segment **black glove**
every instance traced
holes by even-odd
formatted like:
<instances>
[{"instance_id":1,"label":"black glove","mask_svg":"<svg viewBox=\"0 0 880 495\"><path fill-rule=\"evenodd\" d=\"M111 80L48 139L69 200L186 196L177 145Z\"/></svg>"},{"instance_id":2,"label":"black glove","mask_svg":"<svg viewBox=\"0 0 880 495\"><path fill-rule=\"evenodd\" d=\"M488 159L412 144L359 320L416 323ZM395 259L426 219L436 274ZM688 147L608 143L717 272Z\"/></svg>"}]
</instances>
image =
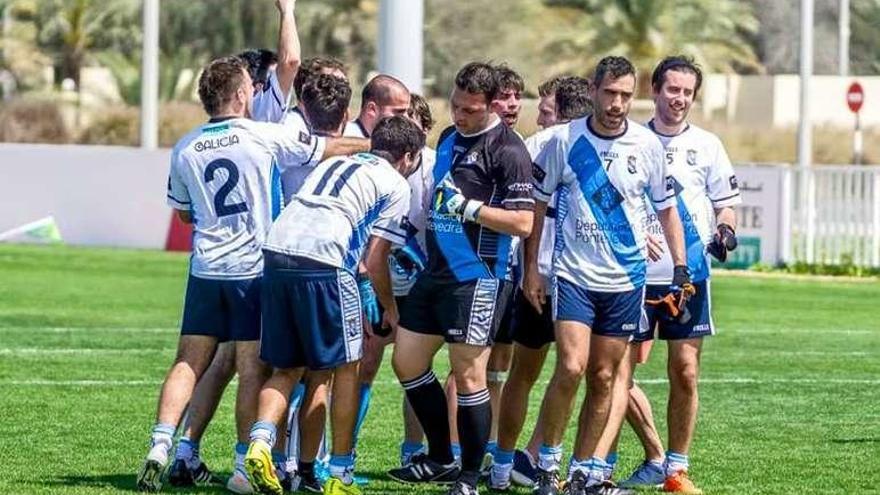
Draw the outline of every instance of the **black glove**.
<instances>
[{"instance_id":1,"label":"black glove","mask_svg":"<svg viewBox=\"0 0 880 495\"><path fill-rule=\"evenodd\" d=\"M717 230L713 237L712 242L707 246L707 251L720 262L726 262L728 251L732 251L736 249L738 243L734 229L728 224L722 223L717 226Z\"/></svg>"},{"instance_id":2,"label":"black glove","mask_svg":"<svg viewBox=\"0 0 880 495\"><path fill-rule=\"evenodd\" d=\"M685 324L690 320L691 316L687 307L687 303L696 292L695 288L691 282L688 267L683 265L678 265L674 267L672 286L669 293L657 299L647 299L646 303L653 306L658 306L666 319L675 321L681 324Z\"/></svg>"}]
</instances>

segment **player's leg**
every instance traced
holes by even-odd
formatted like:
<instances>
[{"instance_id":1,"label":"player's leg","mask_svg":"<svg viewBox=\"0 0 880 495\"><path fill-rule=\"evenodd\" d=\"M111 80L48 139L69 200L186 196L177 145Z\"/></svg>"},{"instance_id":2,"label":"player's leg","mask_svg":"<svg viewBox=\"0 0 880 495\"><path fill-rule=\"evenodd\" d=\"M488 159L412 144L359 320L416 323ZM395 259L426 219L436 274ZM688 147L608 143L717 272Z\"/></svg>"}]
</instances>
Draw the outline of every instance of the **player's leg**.
<instances>
[{"instance_id":1,"label":"player's leg","mask_svg":"<svg viewBox=\"0 0 880 495\"><path fill-rule=\"evenodd\" d=\"M160 393L157 410L156 421L151 434L151 448L137 477L138 489L144 491L158 491L161 487L161 477L168 463L168 457L173 444L173 438L182 415L191 397L196 383L210 363L217 345L217 338L205 335L181 335L175 360L167 374Z\"/></svg>"},{"instance_id":2,"label":"player's leg","mask_svg":"<svg viewBox=\"0 0 880 495\"><path fill-rule=\"evenodd\" d=\"M394 341L394 334L389 334L388 336L382 337L375 335L364 340L364 356L360 364L358 393L359 397L358 411L354 433L354 446L357 447L357 442L359 434L367 415L369 408L371 399L373 383L382 363L386 346ZM380 304L380 315L384 312Z\"/></svg>"},{"instance_id":3,"label":"player's leg","mask_svg":"<svg viewBox=\"0 0 880 495\"><path fill-rule=\"evenodd\" d=\"M332 370L312 370L306 374L306 389L299 415L299 458L297 475L299 479L299 490L308 492L319 493L324 489L316 470L316 459L325 437L330 388L333 377Z\"/></svg>"},{"instance_id":4,"label":"player's leg","mask_svg":"<svg viewBox=\"0 0 880 495\"><path fill-rule=\"evenodd\" d=\"M200 443L205 430L212 419L227 385L235 374L235 343L225 342L218 345L213 360L196 385L185 417L183 431L175 455L175 460L169 472L169 482L172 486L185 487L215 483L220 481L210 471L200 457Z\"/></svg>"},{"instance_id":5,"label":"player's leg","mask_svg":"<svg viewBox=\"0 0 880 495\"><path fill-rule=\"evenodd\" d=\"M247 479L244 462L248 444L250 428L255 422L257 417L261 388L271 371L260 359L260 341L248 340L246 341L237 341L235 345L236 353L236 367L239 379L236 397L235 414L238 442L235 449L233 475L227 483L227 488L236 493L249 493L253 491ZM279 416L276 425L276 431L285 432L283 426L286 416L286 412ZM280 461L277 456L273 456L273 461Z\"/></svg>"},{"instance_id":6,"label":"player's leg","mask_svg":"<svg viewBox=\"0 0 880 495\"><path fill-rule=\"evenodd\" d=\"M456 383L458 409L457 414L458 432L461 445L461 471L459 479L473 488L477 485L491 429L492 415L489 392L487 386L486 368L492 348L482 345L450 344L450 358L451 366Z\"/></svg>"},{"instance_id":7,"label":"player's leg","mask_svg":"<svg viewBox=\"0 0 880 495\"><path fill-rule=\"evenodd\" d=\"M392 359L392 365L419 422L424 430L428 445L428 454L424 458L414 459L411 464L389 471L389 476L396 480L404 482L451 482L458 473L452 453L446 396L440 383L431 368L434 356L443 343L443 337L435 334L418 333L399 326L397 332Z\"/></svg>"},{"instance_id":8,"label":"player's leg","mask_svg":"<svg viewBox=\"0 0 880 495\"><path fill-rule=\"evenodd\" d=\"M607 472L609 451L623 418L628 398L627 390L629 378L618 382L619 372L628 373L629 365L627 354L630 340L640 329L643 320L644 288L617 293L589 291L586 296L593 302L596 313L595 323L592 329L587 376L587 392L584 411L577 435L572 463L569 470L569 484L575 492L596 490L604 483ZM619 416L611 421L617 422L617 428L607 433L616 387L618 400Z\"/></svg>"},{"instance_id":9,"label":"player's leg","mask_svg":"<svg viewBox=\"0 0 880 495\"><path fill-rule=\"evenodd\" d=\"M440 300L446 285L436 282L433 277L424 275L417 280L408 295L407 304L402 307L400 325L397 330L392 358L392 366L418 419L424 430L429 447L427 456L420 456L407 466L391 470L387 473L393 479L404 482L432 482L451 483L459 473L452 454L446 394L432 369L434 355L444 343L444 333L437 315L457 309Z\"/></svg>"},{"instance_id":10,"label":"player's leg","mask_svg":"<svg viewBox=\"0 0 880 495\"><path fill-rule=\"evenodd\" d=\"M514 308L511 315L511 335L514 342L514 354L510 375L504 389L502 400L504 406L500 412L498 445L489 484L497 489L512 482L525 486L533 486L535 482L537 453L542 434L533 432L533 451L516 451L515 447L526 418L530 393L541 372L551 342L555 341L551 305L546 303L541 314L534 309L520 291L514 299ZM540 422L535 426L535 430L540 430Z\"/></svg>"},{"instance_id":11,"label":"player's leg","mask_svg":"<svg viewBox=\"0 0 880 495\"><path fill-rule=\"evenodd\" d=\"M453 373L450 371L444 383L444 391L446 398L449 417L449 421L450 438L453 455L456 462L460 462L461 452L460 444L458 434L457 413L458 409L457 400L457 388Z\"/></svg>"},{"instance_id":12,"label":"player's leg","mask_svg":"<svg viewBox=\"0 0 880 495\"><path fill-rule=\"evenodd\" d=\"M699 402L697 381L699 374L699 367L702 338L680 340L670 340L668 344L669 354L667 371L670 383L670 391L667 414L669 435L665 466L667 481L665 488L671 492L669 485L685 489L673 490L688 493L694 492L693 484L689 483L690 487L682 487L684 480L673 481L677 477L686 476L689 466L689 452L694 433Z\"/></svg>"},{"instance_id":13,"label":"player's leg","mask_svg":"<svg viewBox=\"0 0 880 495\"><path fill-rule=\"evenodd\" d=\"M606 425L598 442L597 451L608 453L605 457L606 467L604 479L611 480L617 460L617 447L621 427L625 418L629 402L629 390L631 382L631 361L630 357L631 345L626 345L625 354L618 365L615 374L612 391L611 406Z\"/></svg>"},{"instance_id":14,"label":"player's leg","mask_svg":"<svg viewBox=\"0 0 880 495\"><path fill-rule=\"evenodd\" d=\"M360 384L358 373L358 359L351 362L335 367L332 386L331 417L332 445L330 463L329 467L331 479L342 481L346 485L352 485L354 481L354 453L353 449L355 425L357 421L359 396L358 391Z\"/></svg>"},{"instance_id":15,"label":"player's leg","mask_svg":"<svg viewBox=\"0 0 880 495\"><path fill-rule=\"evenodd\" d=\"M664 491L696 494L701 492L690 479L688 475L690 448L694 433L699 402L698 393L698 382L701 351L703 338L714 334L714 329L711 317L709 280L694 283L697 293L686 303L690 318L685 324L674 320L665 323L659 332L660 338L668 341L668 358L667 371L670 384L670 390L667 414L669 440L664 467L666 478L664 485Z\"/></svg>"},{"instance_id":16,"label":"player's leg","mask_svg":"<svg viewBox=\"0 0 880 495\"><path fill-rule=\"evenodd\" d=\"M497 332L491 350L487 366L487 385L490 395L490 402L492 410L492 423L489 441L487 445L485 465L490 465L494 460L494 456L497 444L501 399L504 387L507 380L513 357L513 315L515 308L515 294L512 293L509 300L505 302L505 309Z\"/></svg>"},{"instance_id":17,"label":"player's leg","mask_svg":"<svg viewBox=\"0 0 880 495\"><path fill-rule=\"evenodd\" d=\"M400 465L405 466L410 463L413 456L424 453L426 449L423 441L424 437L424 432L406 396L403 397L402 404L402 411L404 419L404 441L401 446L400 451Z\"/></svg>"},{"instance_id":18,"label":"player's leg","mask_svg":"<svg viewBox=\"0 0 880 495\"><path fill-rule=\"evenodd\" d=\"M663 462L664 458L662 442L656 428L649 398L633 378L629 393L629 401L626 414L626 420L636 434L644 450L644 458L642 462L636 469L621 485L629 488L642 487L657 487L662 485L664 479ZM631 345L630 359L633 373L637 370L637 366L646 362L653 344L654 332L652 329L646 336L637 337ZM653 328L655 323L649 312L649 327Z\"/></svg>"}]
</instances>

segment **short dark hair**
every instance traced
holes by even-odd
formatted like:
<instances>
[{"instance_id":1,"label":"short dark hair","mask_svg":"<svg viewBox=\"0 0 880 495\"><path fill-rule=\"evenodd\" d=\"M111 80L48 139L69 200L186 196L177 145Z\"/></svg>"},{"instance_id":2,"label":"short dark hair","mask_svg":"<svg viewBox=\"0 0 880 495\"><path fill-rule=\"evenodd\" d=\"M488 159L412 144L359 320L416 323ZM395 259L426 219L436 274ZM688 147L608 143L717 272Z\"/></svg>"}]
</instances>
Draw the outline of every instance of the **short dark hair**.
<instances>
[{"instance_id":1,"label":"short dark hair","mask_svg":"<svg viewBox=\"0 0 880 495\"><path fill-rule=\"evenodd\" d=\"M636 76L636 71L632 63L624 57L616 56L607 56L599 61L595 70L593 78L593 83L596 88L600 86L606 74L611 76L615 80L627 75Z\"/></svg>"},{"instance_id":2,"label":"short dark hair","mask_svg":"<svg viewBox=\"0 0 880 495\"><path fill-rule=\"evenodd\" d=\"M314 131L321 133L331 133L337 131L344 120L353 93L350 86L346 80L327 74L318 74L308 80L302 89L302 102L305 108L309 123Z\"/></svg>"},{"instance_id":3,"label":"short dark hair","mask_svg":"<svg viewBox=\"0 0 880 495\"><path fill-rule=\"evenodd\" d=\"M408 118L401 116L392 116L379 120L371 135L371 153L378 155L393 162L400 160L407 153L415 154L425 147L425 134Z\"/></svg>"},{"instance_id":4,"label":"short dark hair","mask_svg":"<svg viewBox=\"0 0 880 495\"><path fill-rule=\"evenodd\" d=\"M490 64L479 62L471 62L464 66L457 74L455 78L455 84L458 89L471 94L483 94L488 104L494 100L499 90L499 87L495 69Z\"/></svg>"},{"instance_id":5,"label":"short dark hair","mask_svg":"<svg viewBox=\"0 0 880 495\"><path fill-rule=\"evenodd\" d=\"M586 116L592 109L589 93L590 83L588 79L577 76L570 76L559 79L555 94L557 120L566 121L577 119Z\"/></svg>"},{"instance_id":6,"label":"short dark hair","mask_svg":"<svg viewBox=\"0 0 880 495\"><path fill-rule=\"evenodd\" d=\"M379 106L388 105L391 101L393 89L401 89L409 93L405 85L398 79L392 76L385 74L379 74L371 79L364 87L362 91L361 105L363 106L368 102L372 102Z\"/></svg>"},{"instance_id":7,"label":"short dark hair","mask_svg":"<svg viewBox=\"0 0 880 495\"><path fill-rule=\"evenodd\" d=\"M268 79L268 75L271 65L278 63L278 58L276 52L266 49L249 49L237 54L241 58L247 63L247 69L254 83L266 83Z\"/></svg>"},{"instance_id":8,"label":"short dark hair","mask_svg":"<svg viewBox=\"0 0 880 495\"><path fill-rule=\"evenodd\" d=\"M503 91L512 90L520 93L524 91L525 87L524 81L521 75L507 65L503 63L495 66L496 76L498 83L498 87L499 91Z\"/></svg>"},{"instance_id":9,"label":"short dark hair","mask_svg":"<svg viewBox=\"0 0 880 495\"><path fill-rule=\"evenodd\" d=\"M415 93L411 93L410 107L408 112L408 116L413 119L418 120L424 130L425 133L429 132L436 123L433 117L429 103L424 97Z\"/></svg>"},{"instance_id":10,"label":"short dark hair","mask_svg":"<svg viewBox=\"0 0 880 495\"><path fill-rule=\"evenodd\" d=\"M696 82L694 90L695 98L702 84L702 71L698 64L696 64L693 58L685 55L675 55L664 58L657 66L652 73L652 86L655 91L659 91L665 81L665 74L669 71L675 71L695 74Z\"/></svg>"},{"instance_id":11,"label":"short dark hair","mask_svg":"<svg viewBox=\"0 0 880 495\"><path fill-rule=\"evenodd\" d=\"M235 56L228 56L214 60L208 64L199 77L198 90L199 97L205 111L211 116L217 115L232 99L237 91L243 85L248 67L242 58ZM253 91L249 87L247 91Z\"/></svg>"},{"instance_id":12,"label":"short dark hair","mask_svg":"<svg viewBox=\"0 0 880 495\"><path fill-rule=\"evenodd\" d=\"M545 81L538 86L538 93L540 97L545 97L555 95L559 83L565 76L555 76Z\"/></svg>"},{"instance_id":13,"label":"short dark hair","mask_svg":"<svg viewBox=\"0 0 880 495\"><path fill-rule=\"evenodd\" d=\"M312 57L303 61L298 70L294 78L293 86L294 92L297 98L301 98L303 86L312 75L316 75L327 69L336 70L346 73L346 66L339 60L334 58L318 57Z\"/></svg>"}]
</instances>

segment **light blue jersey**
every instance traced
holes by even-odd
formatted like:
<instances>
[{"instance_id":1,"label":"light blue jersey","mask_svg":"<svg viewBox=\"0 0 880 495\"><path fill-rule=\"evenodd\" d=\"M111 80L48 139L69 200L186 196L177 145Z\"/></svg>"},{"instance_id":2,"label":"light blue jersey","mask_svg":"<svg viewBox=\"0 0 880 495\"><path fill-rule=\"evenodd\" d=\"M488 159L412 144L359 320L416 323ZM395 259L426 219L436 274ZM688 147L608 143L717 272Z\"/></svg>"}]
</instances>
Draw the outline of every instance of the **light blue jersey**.
<instances>
[{"instance_id":1,"label":"light blue jersey","mask_svg":"<svg viewBox=\"0 0 880 495\"><path fill-rule=\"evenodd\" d=\"M173 208L190 212L194 221L193 248L191 262L191 274L197 277L211 279L247 279L261 275L263 267L261 248L273 218L281 211L281 194L278 167L313 167L324 153L325 142L323 138L308 136L306 140L293 135L277 124L258 122L243 118L234 118L199 126L179 141L172 151L168 185L167 202Z\"/></svg>"},{"instance_id":2,"label":"light blue jersey","mask_svg":"<svg viewBox=\"0 0 880 495\"><path fill-rule=\"evenodd\" d=\"M667 183L663 158L663 145L648 128L627 120L625 129L620 135L608 138L598 135L591 129L588 116L560 127L537 156L535 196L540 201L549 202L554 191L561 195L554 251L553 274L583 288L601 292L618 292L631 291L644 285L646 278L646 231L650 210L646 202L646 193L657 210L671 208L676 204L672 183Z\"/></svg>"}]
</instances>

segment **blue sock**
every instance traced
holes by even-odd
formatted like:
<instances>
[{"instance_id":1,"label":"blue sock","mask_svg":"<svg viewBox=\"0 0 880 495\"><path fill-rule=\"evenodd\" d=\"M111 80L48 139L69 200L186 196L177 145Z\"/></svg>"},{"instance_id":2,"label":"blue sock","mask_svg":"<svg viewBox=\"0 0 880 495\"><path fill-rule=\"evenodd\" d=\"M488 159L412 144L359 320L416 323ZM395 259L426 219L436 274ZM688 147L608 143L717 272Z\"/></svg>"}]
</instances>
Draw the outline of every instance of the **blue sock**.
<instances>
[{"instance_id":1,"label":"blue sock","mask_svg":"<svg viewBox=\"0 0 880 495\"><path fill-rule=\"evenodd\" d=\"M612 471L615 467L618 461L618 453L616 452L612 452L605 458L606 462Z\"/></svg>"},{"instance_id":2,"label":"blue sock","mask_svg":"<svg viewBox=\"0 0 880 495\"><path fill-rule=\"evenodd\" d=\"M504 464L502 465L512 464L514 456L514 451L510 451L501 449L496 447L494 454L494 462L498 464Z\"/></svg>"},{"instance_id":3,"label":"blue sock","mask_svg":"<svg viewBox=\"0 0 880 495\"><path fill-rule=\"evenodd\" d=\"M586 462L589 469L589 472L587 486L591 486L603 482L605 479L605 472L609 467L608 463L603 458L593 456Z\"/></svg>"},{"instance_id":4,"label":"blue sock","mask_svg":"<svg viewBox=\"0 0 880 495\"><path fill-rule=\"evenodd\" d=\"M158 423L152 428L151 439L151 447L161 444L165 447L166 452L170 450L173 445L173 438L176 431L176 425Z\"/></svg>"},{"instance_id":5,"label":"blue sock","mask_svg":"<svg viewBox=\"0 0 880 495\"><path fill-rule=\"evenodd\" d=\"M187 437L182 437L179 441L175 458L177 459L184 460L189 468L194 469L198 467L199 459L199 442L195 442Z\"/></svg>"},{"instance_id":6,"label":"blue sock","mask_svg":"<svg viewBox=\"0 0 880 495\"><path fill-rule=\"evenodd\" d=\"M490 454L494 456L497 449L497 441L488 441L486 445L486 453Z\"/></svg>"},{"instance_id":7,"label":"blue sock","mask_svg":"<svg viewBox=\"0 0 880 495\"><path fill-rule=\"evenodd\" d=\"M539 469L546 471L558 471L562 456L562 445L551 446L544 444L539 447L538 464Z\"/></svg>"},{"instance_id":8,"label":"blue sock","mask_svg":"<svg viewBox=\"0 0 880 495\"><path fill-rule=\"evenodd\" d=\"M688 455L670 451L666 451L666 459L664 463L664 469L666 476L671 476L682 470L687 471L689 467L689 460Z\"/></svg>"},{"instance_id":9,"label":"blue sock","mask_svg":"<svg viewBox=\"0 0 880 495\"><path fill-rule=\"evenodd\" d=\"M349 486L353 482L354 462L354 455L351 453L347 455L331 455L329 465L330 476L339 479Z\"/></svg>"},{"instance_id":10,"label":"blue sock","mask_svg":"<svg viewBox=\"0 0 880 495\"><path fill-rule=\"evenodd\" d=\"M282 466L286 465L288 458L284 453L278 452L272 452L272 457L273 463L277 466Z\"/></svg>"},{"instance_id":11,"label":"blue sock","mask_svg":"<svg viewBox=\"0 0 880 495\"><path fill-rule=\"evenodd\" d=\"M405 441L401 444L400 449L401 461L412 456L414 454L420 452L424 450L424 444L421 442L413 442Z\"/></svg>"},{"instance_id":12,"label":"blue sock","mask_svg":"<svg viewBox=\"0 0 880 495\"><path fill-rule=\"evenodd\" d=\"M456 443L452 443L454 444L451 444L451 448L453 456L457 461L461 458L461 448L460 444Z\"/></svg>"},{"instance_id":13,"label":"blue sock","mask_svg":"<svg viewBox=\"0 0 880 495\"><path fill-rule=\"evenodd\" d=\"M257 421L251 428L249 436L251 442L257 440L261 440L267 443L271 447L275 445L277 431L275 426L272 422L264 421ZM245 452L247 448L245 444Z\"/></svg>"},{"instance_id":14,"label":"blue sock","mask_svg":"<svg viewBox=\"0 0 880 495\"><path fill-rule=\"evenodd\" d=\"M359 406L357 419L354 431L353 446L356 447L359 435L369 408L372 389L372 385L367 383L362 383L360 387L359 398Z\"/></svg>"}]
</instances>

